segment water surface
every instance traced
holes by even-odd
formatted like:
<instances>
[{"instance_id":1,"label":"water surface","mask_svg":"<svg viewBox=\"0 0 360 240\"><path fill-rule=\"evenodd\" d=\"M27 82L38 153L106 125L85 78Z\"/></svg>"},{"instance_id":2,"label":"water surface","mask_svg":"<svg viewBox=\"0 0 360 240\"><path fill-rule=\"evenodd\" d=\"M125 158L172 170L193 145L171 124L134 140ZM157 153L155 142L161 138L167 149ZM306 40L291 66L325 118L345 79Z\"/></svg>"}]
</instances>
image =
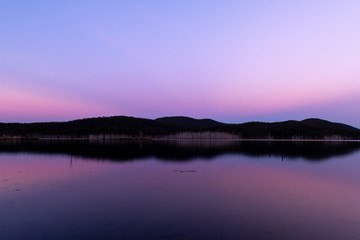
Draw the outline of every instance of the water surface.
<instances>
[{"instance_id":1,"label":"water surface","mask_svg":"<svg viewBox=\"0 0 360 240\"><path fill-rule=\"evenodd\" d=\"M202 141L160 142L36 142L0 142L0 239L175 239L360 239L360 151L360 143L352 142L217 142Z\"/></svg>"}]
</instances>

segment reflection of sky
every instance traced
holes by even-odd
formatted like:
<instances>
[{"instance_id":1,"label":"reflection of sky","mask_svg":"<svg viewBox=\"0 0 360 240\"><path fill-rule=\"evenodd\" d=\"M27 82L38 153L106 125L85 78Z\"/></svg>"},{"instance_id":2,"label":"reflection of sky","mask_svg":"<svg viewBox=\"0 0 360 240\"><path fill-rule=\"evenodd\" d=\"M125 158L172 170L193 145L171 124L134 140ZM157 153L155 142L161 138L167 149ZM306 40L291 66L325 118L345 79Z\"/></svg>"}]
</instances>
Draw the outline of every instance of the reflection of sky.
<instances>
[{"instance_id":1,"label":"reflection of sky","mask_svg":"<svg viewBox=\"0 0 360 240\"><path fill-rule=\"evenodd\" d=\"M286 1L199 1L193 2L171 1L144 2L132 1L89 1L85 3L70 1L55 1L39 2L1 1L0 6L1 37L0 42L0 121L27 121L64 120L90 116L129 115L151 118L168 115L187 115L197 117L208 117L227 122L239 122L252 120L271 121L317 117L353 124L359 127L360 116L357 110L360 89L358 61L360 54L358 43L360 39L358 1L304 1L293 3Z\"/></svg>"},{"instance_id":2,"label":"reflection of sky","mask_svg":"<svg viewBox=\"0 0 360 240\"><path fill-rule=\"evenodd\" d=\"M16 154L0 155L0 175L2 180L0 187L0 225L3 227L0 236L5 239L31 239L59 237L68 239L81 236L85 238L110 236L132 239L156 236L177 236L182 233L185 240L191 236L197 239L219 239L225 236L231 239L242 237L257 239L356 239L360 234L360 198L359 153L322 162L312 163L301 161L287 161L281 162L281 158L253 158L236 155L223 155L211 161L171 162L161 162L151 158L127 163L96 162L83 159L74 160L70 169L70 157L57 155L47 156ZM196 172L181 172L173 170L193 170Z\"/></svg>"}]
</instances>

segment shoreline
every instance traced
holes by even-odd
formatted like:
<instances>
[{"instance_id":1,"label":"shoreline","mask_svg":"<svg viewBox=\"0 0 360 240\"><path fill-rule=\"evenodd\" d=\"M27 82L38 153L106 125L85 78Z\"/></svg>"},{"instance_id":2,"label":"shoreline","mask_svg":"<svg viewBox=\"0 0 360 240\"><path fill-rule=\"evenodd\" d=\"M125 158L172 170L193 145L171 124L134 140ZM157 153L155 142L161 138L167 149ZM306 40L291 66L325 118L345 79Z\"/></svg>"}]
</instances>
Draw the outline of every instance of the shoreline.
<instances>
[{"instance_id":1,"label":"shoreline","mask_svg":"<svg viewBox=\"0 0 360 240\"><path fill-rule=\"evenodd\" d=\"M114 138L108 137L102 138L80 137L36 137L14 136L0 136L0 142L5 141L25 141L29 140L48 141L109 141L223 141L232 142L230 141L239 142L243 141L274 142L360 142L360 139L305 139L307 138L301 139L300 138L294 139L281 139L259 138L166 138L168 137L163 138L141 137L122 137L118 138L114 137Z\"/></svg>"}]
</instances>

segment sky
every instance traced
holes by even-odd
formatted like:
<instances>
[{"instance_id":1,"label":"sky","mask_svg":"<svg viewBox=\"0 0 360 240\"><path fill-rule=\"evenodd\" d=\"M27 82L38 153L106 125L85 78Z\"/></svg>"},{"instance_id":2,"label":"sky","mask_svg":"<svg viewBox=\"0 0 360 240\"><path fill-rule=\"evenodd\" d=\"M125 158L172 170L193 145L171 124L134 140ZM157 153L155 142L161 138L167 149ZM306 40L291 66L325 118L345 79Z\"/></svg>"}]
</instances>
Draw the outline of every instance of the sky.
<instances>
[{"instance_id":1,"label":"sky","mask_svg":"<svg viewBox=\"0 0 360 240\"><path fill-rule=\"evenodd\" d=\"M0 122L64 121L89 117L121 115L154 119L165 116L188 116L196 118L209 118L228 123L240 123L250 121L274 122L292 119L297 120L315 117L360 127L360 34L360 0L312 0L292 1L288 0L222 1L205 0L111 1L35 0L31 1L1 0L0 5Z\"/></svg>"}]
</instances>

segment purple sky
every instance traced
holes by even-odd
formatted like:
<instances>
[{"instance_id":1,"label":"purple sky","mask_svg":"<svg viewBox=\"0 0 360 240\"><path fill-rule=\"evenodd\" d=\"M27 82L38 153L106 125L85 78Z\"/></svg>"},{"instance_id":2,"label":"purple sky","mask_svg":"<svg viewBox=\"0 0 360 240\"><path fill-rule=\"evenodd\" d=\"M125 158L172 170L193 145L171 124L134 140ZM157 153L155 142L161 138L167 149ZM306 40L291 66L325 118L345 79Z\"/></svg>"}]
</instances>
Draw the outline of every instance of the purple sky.
<instances>
[{"instance_id":1,"label":"purple sky","mask_svg":"<svg viewBox=\"0 0 360 240\"><path fill-rule=\"evenodd\" d=\"M360 127L360 35L360 1L305 0L301 1L177 1L64 1L30 1L4 0L0 3L0 122L62 121L88 117L123 115L150 118L177 115L183 115L199 118L211 118L225 122L300 120L311 117L316 117Z\"/></svg>"}]
</instances>

